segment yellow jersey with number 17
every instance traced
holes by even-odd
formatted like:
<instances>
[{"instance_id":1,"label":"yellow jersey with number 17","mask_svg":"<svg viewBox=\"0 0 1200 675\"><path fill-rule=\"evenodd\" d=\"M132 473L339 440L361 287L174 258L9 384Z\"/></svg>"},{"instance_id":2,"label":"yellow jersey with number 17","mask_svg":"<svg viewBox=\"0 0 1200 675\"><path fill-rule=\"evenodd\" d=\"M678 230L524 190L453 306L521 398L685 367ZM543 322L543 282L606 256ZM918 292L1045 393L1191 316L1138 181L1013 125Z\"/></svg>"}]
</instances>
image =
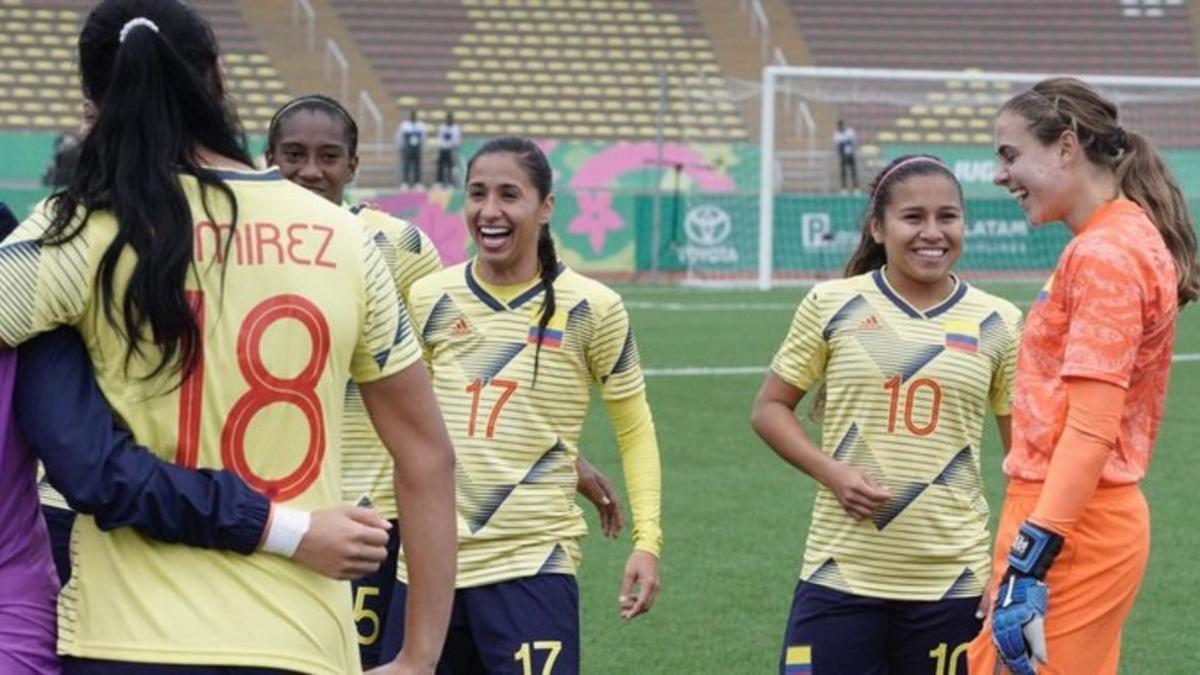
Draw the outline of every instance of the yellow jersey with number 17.
<instances>
[{"instance_id":1,"label":"yellow jersey with number 17","mask_svg":"<svg viewBox=\"0 0 1200 675\"><path fill-rule=\"evenodd\" d=\"M537 345L544 288L540 281L510 299L496 296L473 272L472 263L464 263L417 281L412 290L413 318L432 371L435 392L457 453L456 478L459 547L457 587L472 587L545 573L573 574L580 560L579 539L586 534L586 524L574 498L577 480L575 461L593 384L606 400L619 401L644 391L644 381L628 315L619 296L610 289L561 265L554 283L556 310L545 327L540 352ZM396 574L406 582L403 545Z\"/></svg>"},{"instance_id":2,"label":"yellow jersey with number 17","mask_svg":"<svg viewBox=\"0 0 1200 675\"><path fill-rule=\"evenodd\" d=\"M77 237L56 247L36 243L50 220L44 205L0 247L0 340L12 346L57 325L73 325L83 334L102 392L138 441L179 465L230 469L275 501L306 511L340 503L341 453L338 445L346 381L373 381L403 370L421 356L383 257L356 217L272 172L217 172L237 197L237 228L227 199L210 189L205 200L194 177L180 176L193 216L193 262L186 287L202 336L202 359L184 381L175 374L147 377L158 355L152 345L128 359L122 331L107 320L96 278L100 262L118 230L112 212L93 212ZM73 572L59 602L59 652L94 659L171 664L231 665L342 675L360 670L348 585L322 577L290 560L268 554L242 555L158 543L130 529L101 533L89 517L79 517L72 535ZM113 292L117 326L136 255L127 248L116 263Z\"/></svg>"},{"instance_id":3,"label":"yellow jersey with number 17","mask_svg":"<svg viewBox=\"0 0 1200 675\"><path fill-rule=\"evenodd\" d=\"M989 409L997 415L1009 415L1021 314L1013 304L957 281L949 298L923 312L914 308L890 287L884 270L819 284L801 302L790 329L772 364L772 373L805 392L823 378L827 385L822 434L824 452L877 478L892 495L868 520L856 521L844 511L830 490L818 485L801 575L808 582L856 595L899 600L926 601L979 596L990 576L988 513L980 471L980 455L984 421Z\"/></svg>"},{"instance_id":4,"label":"yellow jersey with number 17","mask_svg":"<svg viewBox=\"0 0 1200 675\"><path fill-rule=\"evenodd\" d=\"M352 382L347 384L342 441L344 456L343 468L342 501L351 505L364 495L368 496L374 509L382 517L390 520L398 517L394 491L392 458L378 437L356 384ZM361 205L349 209L361 219L382 254L400 296L407 305L410 289L415 281L442 269L440 257L431 240L419 229L410 223L373 208Z\"/></svg>"}]
</instances>

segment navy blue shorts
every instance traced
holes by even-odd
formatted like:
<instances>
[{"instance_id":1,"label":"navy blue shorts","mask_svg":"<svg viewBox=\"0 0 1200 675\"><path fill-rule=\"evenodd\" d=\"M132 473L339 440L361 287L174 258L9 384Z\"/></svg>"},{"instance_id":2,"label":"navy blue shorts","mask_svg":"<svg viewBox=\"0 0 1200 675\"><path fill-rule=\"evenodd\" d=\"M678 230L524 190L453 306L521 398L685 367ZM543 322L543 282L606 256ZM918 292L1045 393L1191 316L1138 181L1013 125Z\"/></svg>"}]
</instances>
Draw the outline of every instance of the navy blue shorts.
<instances>
[{"instance_id":1,"label":"navy blue shorts","mask_svg":"<svg viewBox=\"0 0 1200 675\"><path fill-rule=\"evenodd\" d=\"M438 675L523 675L530 672L548 675L576 675L580 669L578 587L574 575L545 574L478 587L457 589L447 638L437 670ZM404 623L407 586L398 582L392 598L391 621L383 641L382 661L390 661L398 654L404 638Z\"/></svg>"},{"instance_id":2,"label":"navy blue shorts","mask_svg":"<svg viewBox=\"0 0 1200 675\"><path fill-rule=\"evenodd\" d=\"M246 667L173 665L153 664L85 659L69 657L62 657L63 675L287 675L295 671Z\"/></svg>"},{"instance_id":3,"label":"navy blue shorts","mask_svg":"<svg viewBox=\"0 0 1200 675\"><path fill-rule=\"evenodd\" d=\"M887 600L854 595L801 581L796 588L785 635L780 662L780 675L818 675L851 673L861 675L967 675L966 646L980 631L983 622L975 618L979 597L924 602Z\"/></svg>"},{"instance_id":4,"label":"navy blue shorts","mask_svg":"<svg viewBox=\"0 0 1200 675\"><path fill-rule=\"evenodd\" d=\"M71 576L70 545L71 531L77 515L73 510L44 505L41 508L51 543L52 555L61 585L65 587Z\"/></svg>"},{"instance_id":5,"label":"navy blue shorts","mask_svg":"<svg viewBox=\"0 0 1200 675\"><path fill-rule=\"evenodd\" d=\"M386 626L393 593L396 583L396 567L400 540L398 520L390 520L391 528L387 545L387 557L378 571L361 579L352 582L352 597L359 644L360 659L364 670L372 668L380 663L380 653L383 631Z\"/></svg>"}]
</instances>

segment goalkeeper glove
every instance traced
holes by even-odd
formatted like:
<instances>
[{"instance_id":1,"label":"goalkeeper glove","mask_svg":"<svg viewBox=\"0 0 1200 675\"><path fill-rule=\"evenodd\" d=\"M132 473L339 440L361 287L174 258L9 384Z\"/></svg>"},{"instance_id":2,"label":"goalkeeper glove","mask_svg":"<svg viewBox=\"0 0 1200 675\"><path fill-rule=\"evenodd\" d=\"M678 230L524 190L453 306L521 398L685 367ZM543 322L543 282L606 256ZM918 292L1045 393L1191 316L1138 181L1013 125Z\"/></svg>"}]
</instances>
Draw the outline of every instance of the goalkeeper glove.
<instances>
[{"instance_id":1,"label":"goalkeeper glove","mask_svg":"<svg viewBox=\"0 0 1200 675\"><path fill-rule=\"evenodd\" d=\"M1061 549L1063 542L1063 536L1027 522L1022 524L1008 556L1008 568L1001 582L992 620L992 639L1006 668L1015 675L1032 675L1036 673L1035 661L1047 663L1044 620L1047 610L1049 590L1043 581L1050 566Z\"/></svg>"}]
</instances>

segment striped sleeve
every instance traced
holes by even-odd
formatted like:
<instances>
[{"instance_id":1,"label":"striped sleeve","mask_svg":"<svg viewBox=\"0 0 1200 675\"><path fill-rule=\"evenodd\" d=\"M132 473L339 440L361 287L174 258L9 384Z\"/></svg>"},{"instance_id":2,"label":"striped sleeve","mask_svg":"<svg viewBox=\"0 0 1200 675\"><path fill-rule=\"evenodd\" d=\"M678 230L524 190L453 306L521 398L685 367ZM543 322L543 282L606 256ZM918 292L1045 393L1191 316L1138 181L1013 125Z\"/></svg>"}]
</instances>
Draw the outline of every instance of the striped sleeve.
<instances>
[{"instance_id":1,"label":"striped sleeve","mask_svg":"<svg viewBox=\"0 0 1200 675\"><path fill-rule=\"evenodd\" d=\"M801 302L795 313L788 333L773 359L771 370L781 379L802 391L808 391L824 374L829 352L827 342L823 334L823 322L818 289L813 289Z\"/></svg>"},{"instance_id":2,"label":"striped sleeve","mask_svg":"<svg viewBox=\"0 0 1200 675\"><path fill-rule=\"evenodd\" d=\"M0 302L0 343L15 346L38 334L45 332L59 325L75 324L82 317L90 297L93 272L90 268L88 249L89 233L87 228L78 236L66 243L52 246L41 245L37 241L48 225L49 219L44 210L40 209L0 245Z\"/></svg>"},{"instance_id":3,"label":"striped sleeve","mask_svg":"<svg viewBox=\"0 0 1200 675\"><path fill-rule=\"evenodd\" d=\"M364 323L351 365L351 375L355 382L364 383L379 380L407 368L421 357L420 349L407 312L398 294L384 258L373 239L363 230L364 306Z\"/></svg>"},{"instance_id":4,"label":"striped sleeve","mask_svg":"<svg viewBox=\"0 0 1200 675\"><path fill-rule=\"evenodd\" d=\"M415 226L405 222L404 231L393 244L397 250L396 263L392 271L397 286L404 300L408 302L411 296L410 290L414 282L442 269L442 263L438 251L427 235Z\"/></svg>"},{"instance_id":5,"label":"striped sleeve","mask_svg":"<svg viewBox=\"0 0 1200 675\"><path fill-rule=\"evenodd\" d=\"M588 365L592 376L599 384L603 399L609 401L620 400L644 391L644 379L637 347L627 311L619 297L598 322L588 353Z\"/></svg>"}]
</instances>

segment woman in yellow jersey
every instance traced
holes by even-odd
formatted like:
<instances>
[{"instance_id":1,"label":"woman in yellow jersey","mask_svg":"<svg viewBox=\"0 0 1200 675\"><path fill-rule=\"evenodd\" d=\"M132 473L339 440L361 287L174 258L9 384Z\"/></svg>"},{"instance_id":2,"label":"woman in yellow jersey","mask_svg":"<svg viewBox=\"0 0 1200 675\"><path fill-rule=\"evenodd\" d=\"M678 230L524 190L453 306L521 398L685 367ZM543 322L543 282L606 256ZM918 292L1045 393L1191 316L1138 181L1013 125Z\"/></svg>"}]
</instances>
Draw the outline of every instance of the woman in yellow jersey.
<instances>
[{"instance_id":1,"label":"woman in yellow jersey","mask_svg":"<svg viewBox=\"0 0 1200 675\"><path fill-rule=\"evenodd\" d=\"M945 675L964 671L966 646L981 628L983 590L990 576L988 513L979 466L983 428L989 403L1007 448L1010 394L1021 314L1013 304L969 286L950 271L962 253L964 233L963 195L954 173L935 157L914 154L893 160L872 183L859 246L845 267L845 278L816 285L803 299L753 406L752 427L781 458L818 481L802 569L784 636L780 673L901 673ZM816 407L821 413L822 444L816 445L793 414L798 402L821 381Z\"/></svg>"},{"instance_id":2,"label":"woman in yellow jersey","mask_svg":"<svg viewBox=\"0 0 1200 675\"><path fill-rule=\"evenodd\" d=\"M83 93L98 111L72 183L36 211L0 248L0 344L15 345L59 325L72 325L83 335L103 393L135 436L185 467L229 468L278 504L274 517L287 526L271 530L293 548L308 526L304 512L338 504L341 461L338 437L346 381L355 379L395 464L401 512L417 513L404 534L413 543L410 615L414 628L399 660L400 672L431 673L444 639L452 597L454 560L453 455L412 331L379 252L355 217L287 181L276 171L254 171L225 102L215 41L210 27L183 2L106 0L90 12L78 40ZM82 516L73 531L74 574L60 597L59 649L66 673L359 672L347 585L320 576L283 557L237 555L158 544L129 531L103 533Z\"/></svg>"},{"instance_id":3,"label":"woman in yellow jersey","mask_svg":"<svg viewBox=\"0 0 1200 675\"><path fill-rule=\"evenodd\" d=\"M378 665L381 634L386 623L395 581L399 536L392 476L392 460L372 427L356 385L348 385L342 443L345 456L343 465L342 496L344 503L368 502L378 514L393 524L387 545L388 558L376 572L353 582L354 605L363 668ZM279 167L285 177L338 205L345 204L345 190L356 174L359 163L357 122L337 100L319 95L306 95L285 103L272 118L267 135L266 162ZM413 282L443 268L437 250L427 236L412 224L364 204L351 208L362 220L385 255L398 292L407 304ZM580 475L579 491L596 504L606 534L619 532L621 515L618 498L609 481L580 456L576 467Z\"/></svg>"},{"instance_id":4,"label":"woman in yellow jersey","mask_svg":"<svg viewBox=\"0 0 1200 675\"><path fill-rule=\"evenodd\" d=\"M478 253L472 260L417 281L412 290L413 318L433 374L434 388L456 447L460 553L454 614L439 673L523 672L574 673L579 669L578 590L574 579L586 526L573 498L576 484L575 459L592 387L598 387L615 427L633 511L634 546L620 588L620 615L628 620L650 609L658 588L660 472L657 444L633 334L620 297L611 290L559 263L548 225L554 208L550 164L536 145L526 139L502 138L484 143L467 165L465 219ZM404 541L391 625L384 639L384 657L394 654L410 629L398 611L412 577L403 564L414 548Z\"/></svg>"},{"instance_id":5,"label":"woman in yellow jersey","mask_svg":"<svg viewBox=\"0 0 1200 675\"><path fill-rule=\"evenodd\" d=\"M1151 520L1139 484L1148 468L1164 411L1178 308L1200 296L1194 225L1179 186L1149 139L1120 125L1118 107L1078 79L1058 78L1043 81L1005 103L995 123L995 145L999 160L995 182L1011 191L1034 226L1062 220L1073 235L1030 313L1021 344L1013 406L1013 446L1003 465L1009 480L993 558L999 577L991 623L970 646L971 672L991 673L1002 663L1010 673L1110 674L1118 672L1122 626L1134 602L1149 557Z\"/></svg>"}]
</instances>

